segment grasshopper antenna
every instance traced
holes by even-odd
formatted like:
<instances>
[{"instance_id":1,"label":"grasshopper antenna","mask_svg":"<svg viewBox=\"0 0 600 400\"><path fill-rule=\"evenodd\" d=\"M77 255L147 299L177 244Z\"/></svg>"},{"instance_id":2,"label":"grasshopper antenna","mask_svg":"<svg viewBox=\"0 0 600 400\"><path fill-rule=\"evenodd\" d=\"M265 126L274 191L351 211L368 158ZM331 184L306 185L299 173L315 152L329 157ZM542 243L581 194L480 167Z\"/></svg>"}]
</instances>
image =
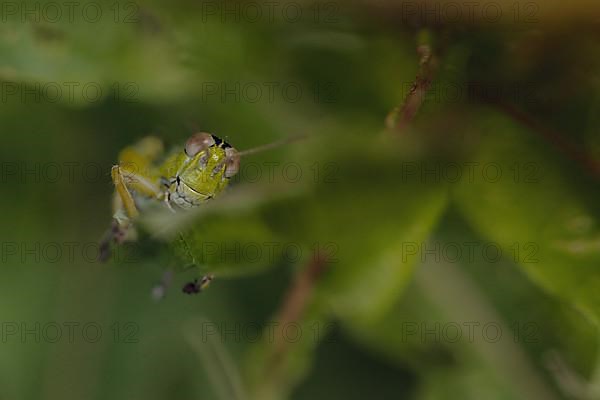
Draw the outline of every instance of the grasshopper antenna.
<instances>
[{"instance_id":1,"label":"grasshopper antenna","mask_svg":"<svg viewBox=\"0 0 600 400\"><path fill-rule=\"evenodd\" d=\"M259 146L243 151L239 151L235 154L239 157L258 153L276 148L307 138L308 135L304 134L299 134L301 135L296 135L292 136L267 144Z\"/></svg>"},{"instance_id":2,"label":"grasshopper antenna","mask_svg":"<svg viewBox=\"0 0 600 400\"><path fill-rule=\"evenodd\" d=\"M226 158L218 165L220 166L228 164L233 172L231 176L238 172L240 159L243 156L254 154L273 149L303 139L308 136L303 134L288 137L268 144L262 145L249 149L242 151L237 151L236 149L232 148L227 149Z\"/></svg>"}]
</instances>

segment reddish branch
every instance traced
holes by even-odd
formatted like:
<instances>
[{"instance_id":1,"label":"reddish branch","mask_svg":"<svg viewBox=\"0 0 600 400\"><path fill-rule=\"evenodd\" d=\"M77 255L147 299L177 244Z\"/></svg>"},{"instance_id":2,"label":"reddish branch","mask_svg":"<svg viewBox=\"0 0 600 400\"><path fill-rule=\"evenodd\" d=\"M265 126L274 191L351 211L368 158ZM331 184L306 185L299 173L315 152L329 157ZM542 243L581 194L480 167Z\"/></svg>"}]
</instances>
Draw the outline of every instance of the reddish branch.
<instances>
[{"instance_id":1,"label":"reddish branch","mask_svg":"<svg viewBox=\"0 0 600 400\"><path fill-rule=\"evenodd\" d=\"M560 133L542 124L534 119L529 115L510 104L497 101L492 101L488 99L483 99L497 108L515 120L527 127L557 148L563 154L577 163L594 178L600 179L600 162L592 158L582 149L573 144Z\"/></svg>"},{"instance_id":2,"label":"reddish branch","mask_svg":"<svg viewBox=\"0 0 600 400\"><path fill-rule=\"evenodd\" d=\"M316 250L313 254L307 266L300 271L296 277L285 298L280 309L276 314L275 320L278 324L274 330L274 340L272 353L268 368L270 373L275 373L283 360L287 349L287 342L284 338L284 330L287 325L301 320L309 303L315 288L316 284L327 266L328 262L327 256L321 251Z\"/></svg>"},{"instance_id":3,"label":"reddish branch","mask_svg":"<svg viewBox=\"0 0 600 400\"><path fill-rule=\"evenodd\" d=\"M412 121L421 107L425 99L426 94L430 87L438 65L437 59L433 53L430 44L424 43L417 46L417 53L419 56L419 70L410 90L406 96L402 105L397 107L389 113L386 119L386 127L391 131L401 133Z\"/></svg>"}]
</instances>

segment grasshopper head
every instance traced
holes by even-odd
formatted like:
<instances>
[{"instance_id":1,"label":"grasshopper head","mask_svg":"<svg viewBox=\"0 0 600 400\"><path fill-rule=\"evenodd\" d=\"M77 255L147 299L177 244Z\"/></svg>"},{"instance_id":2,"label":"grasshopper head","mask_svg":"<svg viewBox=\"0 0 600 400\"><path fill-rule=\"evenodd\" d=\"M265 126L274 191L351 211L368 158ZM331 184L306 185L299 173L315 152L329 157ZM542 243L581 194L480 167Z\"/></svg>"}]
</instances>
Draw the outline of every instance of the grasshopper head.
<instances>
[{"instance_id":1,"label":"grasshopper head","mask_svg":"<svg viewBox=\"0 0 600 400\"><path fill-rule=\"evenodd\" d=\"M171 201L184 208L191 208L219 194L229 183L229 179L237 173L239 169L240 157L235 149L218 137L207 133L198 133L189 138L185 146L182 166L171 190Z\"/></svg>"}]
</instances>

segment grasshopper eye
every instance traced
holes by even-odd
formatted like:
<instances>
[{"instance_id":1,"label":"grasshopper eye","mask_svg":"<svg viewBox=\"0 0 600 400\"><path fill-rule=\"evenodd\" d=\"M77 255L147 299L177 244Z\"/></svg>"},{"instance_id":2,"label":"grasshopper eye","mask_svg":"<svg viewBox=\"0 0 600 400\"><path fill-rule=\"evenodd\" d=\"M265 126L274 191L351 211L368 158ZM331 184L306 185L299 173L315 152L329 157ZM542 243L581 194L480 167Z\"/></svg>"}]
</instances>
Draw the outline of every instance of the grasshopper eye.
<instances>
[{"instance_id":1,"label":"grasshopper eye","mask_svg":"<svg viewBox=\"0 0 600 400\"><path fill-rule=\"evenodd\" d=\"M237 150L233 147L225 148L226 160L226 168L224 173L225 177L229 178L233 176L239 172L240 160L240 156Z\"/></svg>"},{"instance_id":2,"label":"grasshopper eye","mask_svg":"<svg viewBox=\"0 0 600 400\"><path fill-rule=\"evenodd\" d=\"M204 150L215 144L215 140L211 134L203 132L199 133L196 133L190 137L187 141L185 145L185 153L190 157L192 157Z\"/></svg>"}]
</instances>

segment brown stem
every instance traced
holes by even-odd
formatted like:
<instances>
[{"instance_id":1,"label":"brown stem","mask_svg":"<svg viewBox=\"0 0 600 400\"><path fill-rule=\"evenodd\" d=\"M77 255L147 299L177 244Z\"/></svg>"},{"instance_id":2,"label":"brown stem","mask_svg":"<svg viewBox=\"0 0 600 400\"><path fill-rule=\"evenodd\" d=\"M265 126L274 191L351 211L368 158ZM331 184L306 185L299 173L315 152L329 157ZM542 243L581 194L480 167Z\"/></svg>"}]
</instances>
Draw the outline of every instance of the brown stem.
<instances>
[{"instance_id":1,"label":"brown stem","mask_svg":"<svg viewBox=\"0 0 600 400\"><path fill-rule=\"evenodd\" d=\"M426 94L430 87L438 66L438 61L432 50L432 47L428 40L424 40L417 48L417 53L419 56L419 71L411 87L402 104L393 109L386 118L386 126L388 130L398 133L402 133L405 128L411 123L424 102ZM426 34L422 36L427 38Z\"/></svg>"},{"instance_id":2,"label":"brown stem","mask_svg":"<svg viewBox=\"0 0 600 400\"><path fill-rule=\"evenodd\" d=\"M315 288L316 284L329 263L326 254L322 251L317 250L313 254L306 267L302 269L296 277L274 319L277 323L274 330L274 341L271 355L267 365L269 375L277 372L283 361L287 353L288 341L284 340L284 328L291 323L301 320L309 303Z\"/></svg>"},{"instance_id":3,"label":"brown stem","mask_svg":"<svg viewBox=\"0 0 600 400\"><path fill-rule=\"evenodd\" d=\"M584 151L565 138L562 134L544 125L537 121L529 115L511 104L499 101L493 101L489 99L483 98L481 99L494 106L506 114L530 129L535 133L539 135L544 139L549 142L567 157L579 164L583 169L596 179L600 179L600 162L592 158Z\"/></svg>"}]
</instances>

